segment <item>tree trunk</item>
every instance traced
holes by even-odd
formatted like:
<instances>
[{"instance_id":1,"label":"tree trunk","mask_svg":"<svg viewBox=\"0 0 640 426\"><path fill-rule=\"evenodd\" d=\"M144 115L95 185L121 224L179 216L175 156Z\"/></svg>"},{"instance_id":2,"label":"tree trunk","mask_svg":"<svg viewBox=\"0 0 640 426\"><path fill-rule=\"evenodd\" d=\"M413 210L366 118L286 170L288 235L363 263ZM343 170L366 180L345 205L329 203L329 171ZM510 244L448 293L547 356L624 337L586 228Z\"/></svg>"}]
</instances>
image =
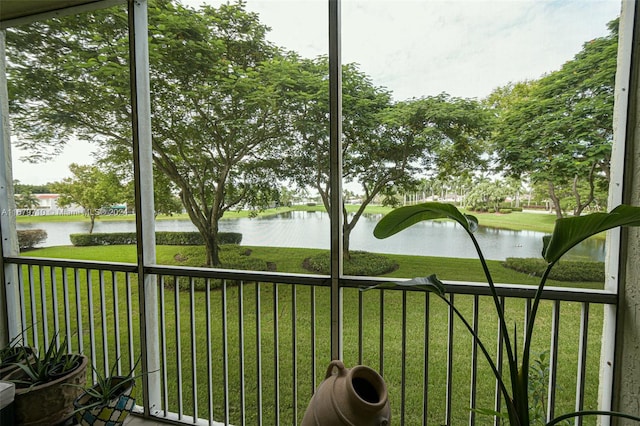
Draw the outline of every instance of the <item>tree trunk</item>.
<instances>
[{"instance_id":1,"label":"tree trunk","mask_svg":"<svg viewBox=\"0 0 640 426\"><path fill-rule=\"evenodd\" d=\"M344 260L350 260L349 243L350 245L350 233L351 229L345 224L343 227L343 254Z\"/></svg>"},{"instance_id":2,"label":"tree trunk","mask_svg":"<svg viewBox=\"0 0 640 426\"><path fill-rule=\"evenodd\" d=\"M559 219L563 217L559 199L556 195L555 192L555 188L552 182L550 181L548 182L549 186L549 194L552 201L555 209L556 211L556 217Z\"/></svg>"},{"instance_id":3,"label":"tree trunk","mask_svg":"<svg viewBox=\"0 0 640 426\"><path fill-rule=\"evenodd\" d=\"M586 201L582 204L580 195L578 191L578 176L577 174L574 176L573 187L574 196L576 200L576 206L574 210L574 216L580 216L583 210L592 203L595 197L594 195L595 191L594 176L595 169L597 164L594 162L591 167L588 177L589 188L589 193Z\"/></svg>"},{"instance_id":4,"label":"tree trunk","mask_svg":"<svg viewBox=\"0 0 640 426\"><path fill-rule=\"evenodd\" d=\"M94 228L95 222L95 217L97 217L93 214L91 214L89 215L90 219L90 225L89 234L92 234Z\"/></svg>"},{"instance_id":5,"label":"tree trunk","mask_svg":"<svg viewBox=\"0 0 640 426\"><path fill-rule=\"evenodd\" d=\"M205 241L206 255L206 266L210 267L215 266L219 266L221 263L219 257L219 248L217 244L217 231L212 230L205 235L203 233L203 237Z\"/></svg>"}]
</instances>

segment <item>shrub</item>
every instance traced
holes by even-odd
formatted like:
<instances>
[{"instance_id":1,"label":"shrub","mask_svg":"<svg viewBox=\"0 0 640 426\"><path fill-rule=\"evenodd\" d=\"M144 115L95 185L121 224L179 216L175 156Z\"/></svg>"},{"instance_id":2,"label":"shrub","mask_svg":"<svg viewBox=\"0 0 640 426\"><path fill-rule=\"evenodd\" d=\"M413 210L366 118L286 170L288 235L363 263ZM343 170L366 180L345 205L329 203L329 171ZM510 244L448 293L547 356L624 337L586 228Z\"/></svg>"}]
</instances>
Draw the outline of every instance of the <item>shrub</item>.
<instances>
[{"instance_id":1,"label":"shrub","mask_svg":"<svg viewBox=\"0 0 640 426\"><path fill-rule=\"evenodd\" d=\"M71 243L75 246L89 246L112 245L121 245L136 244L136 233L120 232L118 233L114 233L72 234L70 236Z\"/></svg>"},{"instance_id":2,"label":"shrub","mask_svg":"<svg viewBox=\"0 0 640 426\"><path fill-rule=\"evenodd\" d=\"M360 251L351 251L349 260L344 261L344 275L373 276L382 275L393 271L398 268L398 264L384 255ZM322 274L330 274L330 263L331 256L329 252L324 252L304 260L303 267L310 271Z\"/></svg>"},{"instance_id":3,"label":"shrub","mask_svg":"<svg viewBox=\"0 0 640 426\"><path fill-rule=\"evenodd\" d=\"M510 209L514 212L522 212L523 210L523 208L521 207L510 207Z\"/></svg>"},{"instance_id":4,"label":"shrub","mask_svg":"<svg viewBox=\"0 0 640 426\"><path fill-rule=\"evenodd\" d=\"M70 234L71 243L75 246L123 245L136 244L136 233L125 232L123 233L105 233L83 234ZM161 245L203 245L204 241L199 232L156 232L156 244ZM222 245L227 244L240 244L243 234L230 232L228 233L223 232L218 234L218 243Z\"/></svg>"},{"instance_id":5,"label":"shrub","mask_svg":"<svg viewBox=\"0 0 640 426\"><path fill-rule=\"evenodd\" d=\"M219 253L221 264L220 268L257 271L262 271L273 270L273 265L269 265L264 259L253 257L251 255L251 250L230 245L222 246ZM195 247L191 248L186 247L183 253L177 253L176 256L181 258L180 265L201 267L205 265L204 249ZM205 291L207 280L203 278L194 278L193 281L195 291ZM190 290L190 280L184 277L179 279L178 284L179 290L184 291ZM171 289L175 288L175 277L169 276L164 276L164 287ZM221 279L209 279L209 283L210 289L214 289L221 288L223 283ZM228 280L227 285L237 285L237 282L233 280Z\"/></svg>"},{"instance_id":6,"label":"shrub","mask_svg":"<svg viewBox=\"0 0 640 426\"><path fill-rule=\"evenodd\" d=\"M17 235L19 247L20 250L26 250L31 249L43 242L47 239L48 235L46 231L42 229L33 229L29 230L18 230Z\"/></svg>"},{"instance_id":7,"label":"shrub","mask_svg":"<svg viewBox=\"0 0 640 426\"><path fill-rule=\"evenodd\" d=\"M156 232L156 244L161 245L204 245L204 240L199 232L171 232L167 231L165 232ZM218 244L224 245L225 244L240 244L242 240L242 233L224 232L220 232L218 235Z\"/></svg>"},{"instance_id":8,"label":"shrub","mask_svg":"<svg viewBox=\"0 0 640 426\"><path fill-rule=\"evenodd\" d=\"M580 282L604 282L605 278L604 266L604 262L580 261L560 261L555 265L548 278L559 281ZM508 268L534 276L541 277L548 263L542 259L534 258L508 258L503 262L503 266Z\"/></svg>"},{"instance_id":9,"label":"shrub","mask_svg":"<svg viewBox=\"0 0 640 426\"><path fill-rule=\"evenodd\" d=\"M508 214L512 213L513 209L509 208L500 208L499 211L499 213L504 214Z\"/></svg>"}]
</instances>

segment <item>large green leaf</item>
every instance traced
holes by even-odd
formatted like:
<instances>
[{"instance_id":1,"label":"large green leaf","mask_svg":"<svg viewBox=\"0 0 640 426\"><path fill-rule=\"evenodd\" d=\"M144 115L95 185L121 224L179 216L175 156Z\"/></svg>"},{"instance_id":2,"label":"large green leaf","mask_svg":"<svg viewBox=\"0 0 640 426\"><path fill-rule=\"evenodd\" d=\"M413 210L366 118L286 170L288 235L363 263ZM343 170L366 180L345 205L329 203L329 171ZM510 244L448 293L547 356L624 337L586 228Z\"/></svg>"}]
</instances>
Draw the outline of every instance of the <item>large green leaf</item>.
<instances>
[{"instance_id":1,"label":"large green leaf","mask_svg":"<svg viewBox=\"0 0 640 426\"><path fill-rule=\"evenodd\" d=\"M624 205L620 205L608 213L594 213L589 215L559 219L556 222L555 227L550 239L544 240L544 246L542 255L547 262L552 263L560 259L566 252L579 243L587 238L604 231L620 226L640 226L640 207L635 207Z\"/></svg>"},{"instance_id":2,"label":"large green leaf","mask_svg":"<svg viewBox=\"0 0 640 426\"><path fill-rule=\"evenodd\" d=\"M434 202L432 202L415 205L402 207L394 210L387 214L379 221L374 230L374 235L376 238L383 239L391 236L421 221L428 220L445 218L454 220L464 227L467 232L474 233L478 226L477 219L473 216L462 214L454 205Z\"/></svg>"},{"instance_id":3,"label":"large green leaf","mask_svg":"<svg viewBox=\"0 0 640 426\"><path fill-rule=\"evenodd\" d=\"M406 288L417 289L438 294L439 296L443 296L445 293L445 288L443 283L439 280L435 274L433 274L427 277L417 277L407 281L392 282L382 283L363 289L363 291L374 289L391 289Z\"/></svg>"}]
</instances>

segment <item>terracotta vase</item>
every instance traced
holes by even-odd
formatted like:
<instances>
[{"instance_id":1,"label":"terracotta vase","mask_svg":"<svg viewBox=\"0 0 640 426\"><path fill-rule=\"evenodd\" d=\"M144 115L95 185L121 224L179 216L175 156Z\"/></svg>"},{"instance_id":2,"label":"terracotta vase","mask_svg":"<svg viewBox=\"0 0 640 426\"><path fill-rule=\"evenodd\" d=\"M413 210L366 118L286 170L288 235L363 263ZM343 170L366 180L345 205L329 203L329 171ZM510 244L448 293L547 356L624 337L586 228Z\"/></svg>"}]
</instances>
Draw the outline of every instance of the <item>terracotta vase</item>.
<instances>
[{"instance_id":1,"label":"terracotta vase","mask_svg":"<svg viewBox=\"0 0 640 426\"><path fill-rule=\"evenodd\" d=\"M391 415L386 384L381 376L371 368L364 366L356 366L350 369L346 368L340 360L333 360L328 367L325 379L320 385L311 399L302 421L301 426L312 426L347 425L358 426L389 425Z\"/></svg>"}]
</instances>

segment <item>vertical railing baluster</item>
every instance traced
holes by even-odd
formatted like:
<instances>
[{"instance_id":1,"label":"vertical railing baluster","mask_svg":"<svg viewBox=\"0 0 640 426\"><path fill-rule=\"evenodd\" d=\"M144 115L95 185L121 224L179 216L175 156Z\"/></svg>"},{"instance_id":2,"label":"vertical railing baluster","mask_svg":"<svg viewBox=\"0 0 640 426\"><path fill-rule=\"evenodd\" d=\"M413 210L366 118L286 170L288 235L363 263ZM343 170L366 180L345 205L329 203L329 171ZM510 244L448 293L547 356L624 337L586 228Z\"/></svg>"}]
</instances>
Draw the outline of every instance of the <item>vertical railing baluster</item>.
<instances>
[{"instance_id":1,"label":"vertical railing baluster","mask_svg":"<svg viewBox=\"0 0 640 426\"><path fill-rule=\"evenodd\" d=\"M447 341L447 370L446 374L447 378L446 391L445 416L445 424L451 424L452 412L453 373L454 331L454 312L453 308L454 302L454 293L449 294L449 300L451 304L448 308L448 318Z\"/></svg>"},{"instance_id":2,"label":"vertical railing baluster","mask_svg":"<svg viewBox=\"0 0 640 426\"><path fill-rule=\"evenodd\" d=\"M223 379L224 401L224 422L226 426L230 423L230 405L229 382L228 346L228 334L227 311L228 307L227 300L227 282L225 278L222 282L221 306L222 326L222 348L223 352L222 356L223 366Z\"/></svg>"},{"instance_id":3,"label":"vertical railing baluster","mask_svg":"<svg viewBox=\"0 0 640 426\"><path fill-rule=\"evenodd\" d=\"M95 325L93 299L92 271L90 269L86 269L87 299L88 299L87 304L89 323L90 356L91 360L92 366L96 366L96 353L95 330ZM92 378L94 383L96 380L96 374L95 369L92 368Z\"/></svg>"},{"instance_id":4,"label":"vertical railing baluster","mask_svg":"<svg viewBox=\"0 0 640 426\"><path fill-rule=\"evenodd\" d=\"M310 344L311 352L311 393L313 394L317 386L316 377L316 290L315 286L311 286L310 293L310 322L311 329L310 338L311 340Z\"/></svg>"},{"instance_id":5,"label":"vertical railing baluster","mask_svg":"<svg viewBox=\"0 0 640 426\"><path fill-rule=\"evenodd\" d=\"M500 376L502 373L503 356L504 346L502 328L498 322L496 358L496 367ZM495 392L494 407L494 411L498 413L500 412L502 403L502 396L498 382L496 378ZM500 305L503 313L505 309L505 298L501 296L500 301ZM500 426L500 421L498 417L494 415L494 426Z\"/></svg>"},{"instance_id":6,"label":"vertical railing baluster","mask_svg":"<svg viewBox=\"0 0 640 426\"><path fill-rule=\"evenodd\" d=\"M108 350L108 330L106 297L105 284L105 271L100 269L99 274L100 305L101 317L101 329L102 341L103 359L103 363L105 374L108 374L110 368Z\"/></svg>"},{"instance_id":7,"label":"vertical railing baluster","mask_svg":"<svg viewBox=\"0 0 640 426\"><path fill-rule=\"evenodd\" d=\"M39 335L37 325L38 322L37 317L35 285L34 272L34 268L31 264L28 267L28 272L30 295L31 321L31 325L33 340L33 344L35 348L39 348Z\"/></svg>"},{"instance_id":8,"label":"vertical railing baluster","mask_svg":"<svg viewBox=\"0 0 640 426\"><path fill-rule=\"evenodd\" d=\"M469 426L473 426L475 423L475 411L477 398L478 358L478 345L474 337L472 338L471 357L470 395L470 400L469 407L470 405L469 418ZM478 335L479 327L479 296L474 294L473 303L473 312L472 325L475 335Z\"/></svg>"},{"instance_id":9,"label":"vertical railing baluster","mask_svg":"<svg viewBox=\"0 0 640 426\"><path fill-rule=\"evenodd\" d=\"M297 320L297 294L295 285L291 285L292 311L291 310L292 338L292 394L293 416L293 420L294 424L298 424L298 411L297 388L297 330L296 326Z\"/></svg>"},{"instance_id":10,"label":"vertical railing baluster","mask_svg":"<svg viewBox=\"0 0 640 426\"><path fill-rule=\"evenodd\" d=\"M279 372L279 321L278 284L274 283L273 286L273 315L274 337L274 405L275 425L280 425L280 405Z\"/></svg>"},{"instance_id":11,"label":"vertical railing baluster","mask_svg":"<svg viewBox=\"0 0 640 426\"><path fill-rule=\"evenodd\" d=\"M240 426L244 426L246 423L246 404L245 385L246 387L245 378L245 347L244 324L244 282L240 282L238 285L238 331L239 339L238 343L239 357L239 372L240 394Z\"/></svg>"},{"instance_id":12,"label":"vertical railing baluster","mask_svg":"<svg viewBox=\"0 0 640 426\"><path fill-rule=\"evenodd\" d=\"M551 421L555 415L555 395L557 376L558 347L559 339L560 304L560 301L555 301L553 305L552 314L551 337L549 367L549 383L547 407L547 422Z\"/></svg>"},{"instance_id":13,"label":"vertical railing baluster","mask_svg":"<svg viewBox=\"0 0 640 426\"><path fill-rule=\"evenodd\" d=\"M77 332L77 336L78 352L84 353L84 340L83 333L82 312L81 289L80 269L74 268L73 272L74 276L75 303L76 314Z\"/></svg>"},{"instance_id":14,"label":"vertical railing baluster","mask_svg":"<svg viewBox=\"0 0 640 426\"><path fill-rule=\"evenodd\" d=\"M363 330L364 326L364 302L363 298L364 296L362 291L358 291L358 364L363 366L363 356L364 334Z\"/></svg>"},{"instance_id":15,"label":"vertical railing baluster","mask_svg":"<svg viewBox=\"0 0 640 426\"><path fill-rule=\"evenodd\" d=\"M206 315L205 320L206 336L207 358L207 383L208 405L208 418L209 426L213 426L213 400L214 396L213 391L213 372L212 349L212 335L211 318L212 314L211 305L211 281L208 277L206 280L205 293L205 313Z\"/></svg>"},{"instance_id":16,"label":"vertical railing baluster","mask_svg":"<svg viewBox=\"0 0 640 426\"><path fill-rule=\"evenodd\" d=\"M44 266L40 265L39 268L40 290L41 314L42 321L43 339L43 347L45 352L47 351L50 343L49 338L49 334L47 312L47 302L45 281Z\"/></svg>"},{"instance_id":17,"label":"vertical railing baluster","mask_svg":"<svg viewBox=\"0 0 640 426\"><path fill-rule=\"evenodd\" d=\"M70 313L70 305L68 291L68 271L66 267L63 267L61 272L62 276L63 296L64 313L65 331L67 346L66 350L70 353L72 352L72 335Z\"/></svg>"},{"instance_id":18,"label":"vertical railing baluster","mask_svg":"<svg viewBox=\"0 0 640 426\"><path fill-rule=\"evenodd\" d=\"M577 378L576 389L576 400L575 411L582 411L584 407L585 388L586 376L587 354L588 342L589 303L584 301L581 305L580 338L578 353ZM579 415L576 419L576 426L582 426L583 422L583 418Z\"/></svg>"},{"instance_id":19,"label":"vertical railing baluster","mask_svg":"<svg viewBox=\"0 0 640 426\"><path fill-rule=\"evenodd\" d=\"M528 298L526 300L525 306L524 325L523 330L526 330L529 319L532 306L532 299Z\"/></svg>"},{"instance_id":20,"label":"vertical railing baluster","mask_svg":"<svg viewBox=\"0 0 640 426\"><path fill-rule=\"evenodd\" d=\"M180 317L179 282L181 277L175 275L174 280L174 307L175 323L176 357L176 370L177 392L178 414L178 419L182 421L183 415L183 387L182 370L181 347L181 326Z\"/></svg>"},{"instance_id":21,"label":"vertical railing baluster","mask_svg":"<svg viewBox=\"0 0 640 426\"><path fill-rule=\"evenodd\" d=\"M126 309L127 321L128 344L129 362L129 368L132 369L135 364L134 344L133 337L133 321L132 314L133 310L132 305L131 282L131 278L130 273L127 272L125 278ZM161 309L163 309L165 305L160 305Z\"/></svg>"},{"instance_id":22,"label":"vertical railing baluster","mask_svg":"<svg viewBox=\"0 0 640 426\"><path fill-rule=\"evenodd\" d=\"M168 394L168 379L167 340L166 330L165 299L165 276L161 275L159 282L159 289L158 293L159 299L159 323L160 331L159 335L160 341L161 361L162 371L162 385L163 413L165 417L167 416L169 411ZM177 281L178 277L173 277L173 279Z\"/></svg>"},{"instance_id":23,"label":"vertical railing baluster","mask_svg":"<svg viewBox=\"0 0 640 426\"><path fill-rule=\"evenodd\" d=\"M190 313L191 339L191 355L192 377L192 394L193 404L192 408L193 412L193 418L198 419L198 392L197 369L197 355L196 346L197 342L196 337L196 323L195 300L195 282L193 277L190 277L189 282L190 300Z\"/></svg>"},{"instance_id":24,"label":"vertical railing baluster","mask_svg":"<svg viewBox=\"0 0 640 426\"><path fill-rule=\"evenodd\" d=\"M380 290L379 293L379 370L379 374L384 377L384 290Z\"/></svg>"},{"instance_id":25,"label":"vertical railing baluster","mask_svg":"<svg viewBox=\"0 0 640 426\"><path fill-rule=\"evenodd\" d=\"M50 277L51 292L52 300L53 322L55 341L56 347L60 347L60 337L59 314L58 303L57 290L57 286L56 271L54 266L49 267Z\"/></svg>"},{"instance_id":26,"label":"vertical railing baluster","mask_svg":"<svg viewBox=\"0 0 640 426\"><path fill-rule=\"evenodd\" d=\"M261 338L261 310L260 283L256 282L255 286L256 292L256 367L257 383L256 388L257 396L257 421L258 425L262 425L263 411L262 375L262 361Z\"/></svg>"},{"instance_id":27,"label":"vertical railing baluster","mask_svg":"<svg viewBox=\"0 0 640 426\"><path fill-rule=\"evenodd\" d=\"M114 330L114 342L115 350L116 370L118 375L122 374L121 356L122 356L121 346L120 331L119 304L119 297L117 275L118 274L114 271L111 272L112 284L113 307L114 323L113 322Z\"/></svg>"},{"instance_id":28,"label":"vertical railing baluster","mask_svg":"<svg viewBox=\"0 0 640 426\"><path fill-rule=\"evenodd\" d=\"M406 360L407 338L407 292L402 290L402 320L401 343L401 402L400 412L401 416L400 421L401 426L405 424L406 400L406 366L407 358Z\"/></svg>"},{"instance_id":29,"label":"vertical railing baluster","mask_svg":"<svg viewBox=\"0 0 640 426\"><path fill-rule=\"evenodd\" d=\"M22 328L21 333L21 338L26 345L28 341L28 336L26 333L27 328L26 309L27 305L25 297L24 285L23 266L19 264L20 265L16 265L17 269L18 282L19 290L19 295L20 311Z\"/></svg>"},{"instance_id":30,"label":"vertical railing baluster","mask_svg":"<svg viewBox=\"0 0 640 426\"><path fill-rule=\"evenodd\" d=\"M428 417L428 401L429 369L428 371L429 363L429 339L430 335L429 330L430 326L429 322L430 308L430 294L425 291L424 325L424 342L423 365L423 389L422 396L423 394L422 411L422 424L426 426Z\"/></svg>"}]
</instances>

